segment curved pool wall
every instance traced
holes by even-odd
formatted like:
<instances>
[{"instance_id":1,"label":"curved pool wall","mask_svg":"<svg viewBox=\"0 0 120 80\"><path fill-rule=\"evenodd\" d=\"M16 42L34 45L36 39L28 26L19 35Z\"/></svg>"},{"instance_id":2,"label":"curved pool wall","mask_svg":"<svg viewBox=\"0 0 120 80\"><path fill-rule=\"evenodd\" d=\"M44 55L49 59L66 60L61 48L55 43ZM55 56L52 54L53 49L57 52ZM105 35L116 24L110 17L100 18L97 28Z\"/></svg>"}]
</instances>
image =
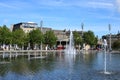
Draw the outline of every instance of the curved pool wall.
<instances>
[{"instance_id":1,"label":"curved pool wall","mask_svg":"<svg viewBox=\"0 0 120 80\"><path fill-rule=\"evenodd\" d=\"M46 58L42 59L31 59L29 60L25 57L17 57L19 58L8 60L10 59L1 59L0 68L0 80L119 80L120 78L120 54L114 54L116 53L110 54L108 53L106 54L107 58L106 57L107 63L107 71L111 72L112 74L107 75L102 73L100 73L104 71L104 52L87 52L81 53L74 55L67 55L63 53L59 52L55 53L48 53L48 55Z\"/></svg>"}]
</instances>

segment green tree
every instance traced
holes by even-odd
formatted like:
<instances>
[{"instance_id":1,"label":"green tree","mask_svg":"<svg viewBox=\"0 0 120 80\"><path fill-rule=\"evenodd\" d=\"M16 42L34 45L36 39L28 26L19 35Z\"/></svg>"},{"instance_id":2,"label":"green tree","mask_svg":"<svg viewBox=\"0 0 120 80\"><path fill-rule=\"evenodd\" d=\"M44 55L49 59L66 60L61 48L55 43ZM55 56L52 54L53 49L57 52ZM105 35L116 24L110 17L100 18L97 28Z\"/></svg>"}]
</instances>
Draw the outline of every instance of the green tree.
<instances>
[{"instance_id":1,"label":"green tree","mask_svg":"<svg viewBox=\"0 0 120 80\"><path fill-rule=\"evenodd\" d=\"M29 33L26 33L25 35L24 42L24 46L27 47L28 47L28 45L30 42Z\"/></svg>"},{"instance_id":2,"label":"green tree","mask_svg":"<svg viewBox=\"0 0 120 80\"><path fill-rule=\"evenodd\" d=\"M19 29L12 32L12 43L15 44L16 44L21 47L25 45L27 41L26 42L27 35L25 33L22 29Z\"/></svg>"},{"instance_id":3,"label":"green tree","mask_svg":"<svg viewBox=\"0 0 120 80\"><path fill-rule=\"evenodd\" d=\"M116 40L118 41L113 42L112 48L115 49L120 50L120 40Z\"/></svg>"},{"instance_id":4,"label":"green tree","mask_svg":"<svg viewBox=\"0 0 120 80\"><path fill-rule=\"evenodd\" d=\"M74 31L73 33L74 37L74 41L75 45L80 45L82 43L82 39L80 35L77 31Z\"/></svg>"},{"instance_id":5,"label":"green tree","mask_svg":"<svg viewBox=\"0 0 120 80\"><path fill-rule=\"evenodd\" d=\"M84 42L90 45L91 46L98 44L97 43L97 39L92 31L87 31L89 32L85 32L83 36Z\"/></svg>"},{"instance_id":6,"label":"green tree","mask_svg":"<svg viewBox=\"0 0 120 80\"><path fill-rule=\"evenodd\" d=\"M48 31L44 34L45 44L47 44L51 47L53 47L53 45L55 45L57 41L57 37L55 36L54 32L50 30L51 31Z\"/></svg>"},{"instance_id":7,"label":"green tree","mask_svg":"<svg viewBox=\"0 0 120 80\"><path fill-rule=\"evenodd\" d=\"M32 30L29 34L29 39L31 46L32 44L32 49L34 45L37 44L41 44L41 41L43 44L44 38L42 32L38 29L34 30Z\"/></svg>"},{"instance_id":8,"label":"green tree","mask_svg":"<svg viewBox=\"0 0 120 80\"><path fill-rule=\"evenodd\" d=\"M2 25L4 26L0 27L0 43L3 44L10 44L11 42L12 36L12 32L8 29L6 25Z\"/></svg>"}]
</instances>

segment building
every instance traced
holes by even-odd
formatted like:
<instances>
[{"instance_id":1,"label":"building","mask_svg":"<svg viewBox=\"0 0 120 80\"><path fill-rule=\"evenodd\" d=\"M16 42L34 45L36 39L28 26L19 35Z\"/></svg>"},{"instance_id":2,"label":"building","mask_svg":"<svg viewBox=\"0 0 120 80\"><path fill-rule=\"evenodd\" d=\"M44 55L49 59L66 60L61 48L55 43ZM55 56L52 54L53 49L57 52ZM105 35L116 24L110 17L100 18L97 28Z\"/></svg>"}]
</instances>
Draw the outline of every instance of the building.
<instances>
[{"instance_id":1,"label":"building","mask_svg":"<svg viewBox=\"0 0 120 80\"><path fill-rule=\"evenodd\" d=\"M58 39L57 42L58 45L63 45L64 46L68 43L69 39L69 37L70 36L66 35L66 31L62 30L53 30L55 35L56 35L57 39Z\"/></svg>"},{"instance_id":2,"label":"building","mask_svg":"<svg viewBox=\"0 0 120 80\"><path fill-rule=\"evenodd\" d=\"M66 46L67 42L68 44L69 38L68 40L69 36L65 33L68 33L64 30L55 30L51 28L45 27L38 27L39 31L40 29L43 34L44 34L48 31L52 30L54 33L58 40L57 41L57 45L62 46L60 45L65 46Z\"/></svg>"},{"instance_id":3,"label":"building","mask_svg":"<svg viewBox=\"0 0 120 80\"><path fill-rule=\"evenodd\" d=\"M111 34L111 46L116 40L120 40L120 33L116 34ZM109 46L110 38L110 34L102 36L102 39L106 39L108 43Z\"/></svg>"},{"instance_id":4,"label":"building","mask_svg":"<svg viewBox=\"0 0 120 80\"><path fill-rule=\"evenodd\" d=\"M44 27L38 27L39 31L40 29L43 34L44 34L48 31L52 30L52 28Z\"/></svg>"},{"instance_id":5,"label":"building","mask_svg":"<svg viewBox=\"0 0 120 80\"><path fill-rule=\"evenodd\" d=\"M35 29L37 29L42 30L40 31L44 34L45 34L47 30L48 31L52 30L57 38L58 39L57 42L57 46L61 46L66 47L66 46L69 42L69 40L70 30L66 31L65 29L63 30L55 30L51 28L40 26L42 27L38 27L38 24L33 22L20 22L22 23L13 24L12 27L12 31L14 31L18 29L22 29L25 33L29 33L31 31ZM77 31L80 35L81 37L82 35L82 31ZM41 24L42 24L42 23L41 22Z\"/></svg>"},{"instance_id":6,"label":"building","mask_svg":"<svg viewBox=\"0 0 120 80\"><path fill-rule=\"evenodd\" d=\"M32 30L36 29L38 26L38 24L33 22L23 22L19 23L12 25L12 31L14 31L18 29L22 29L25 33L28 33Z\"/></svg>"}]
</instances>

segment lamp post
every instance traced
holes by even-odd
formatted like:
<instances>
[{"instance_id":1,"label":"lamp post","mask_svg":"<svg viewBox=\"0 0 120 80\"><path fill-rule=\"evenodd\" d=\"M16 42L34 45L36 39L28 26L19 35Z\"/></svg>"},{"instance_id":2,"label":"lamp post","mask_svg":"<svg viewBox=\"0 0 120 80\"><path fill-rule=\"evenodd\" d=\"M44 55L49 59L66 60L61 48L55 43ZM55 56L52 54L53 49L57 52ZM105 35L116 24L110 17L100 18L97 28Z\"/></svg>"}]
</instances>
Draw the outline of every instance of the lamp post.
<instances>
[{"instance_id":1,"label":"lamp post","mask_svg":"<svg viewBox=\"0 0 120 80\"><path fill-rule=\"evenodd\" d=\"M109 24L108 28L109 26L109 51L113 50L111 48L111 25Z\"/></svg>"},{"instance_id":2,"label":"lamp post","mask_svg":"<svg viewBox=\"0 0 120 80\"><path fill-rule=\"evenodd\" d=\"M41 33L42 31L43 21L41 20L40 25ZM41 47L40 47L42 51L42 40L41 42Z\"/></svg>"},{"instance_id":3,"label":"lamp post","mask_svg":"<svg viewBox=\"0 0 120 80\"><path fill-rule=\"evenodd\" d=\"M85 24L81 23L82 35L82 51L84 46L83 45L83 33L84 25Z\"/></svg>"},{"instance_id":4,"label":"lamp post","mask_svg":"<svg viewBox=\"0 0 120 80\"><path fill-rule=\"evenodd\" d=\"M82 38L83 36L83 30L84 24L82 22L81 26L82 30Z\"/></svg>"}]
</instances>

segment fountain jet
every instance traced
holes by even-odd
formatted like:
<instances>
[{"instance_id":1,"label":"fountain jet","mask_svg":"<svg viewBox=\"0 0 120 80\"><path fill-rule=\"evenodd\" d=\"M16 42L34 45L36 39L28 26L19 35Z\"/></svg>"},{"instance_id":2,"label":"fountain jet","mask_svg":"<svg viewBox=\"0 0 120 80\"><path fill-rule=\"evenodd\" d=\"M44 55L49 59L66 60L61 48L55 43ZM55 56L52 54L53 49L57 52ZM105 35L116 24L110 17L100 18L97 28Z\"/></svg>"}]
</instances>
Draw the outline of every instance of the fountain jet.
<instances>
[{"instance_id":1,"label":"fountain jet","mask_svg":"<svg viewBox=\"0 0 120 80\"><path fill-rule=\"evenodd\" d=\"M76 54L76 48L75 50L74 45L73 34L71 30L70 32L69 44L70 45L66 46L65 53L68 54Z\"/></svg>"},{"instance_id":2,"label":"fountain jet","mask_svg":"<svg viewBox=\"0 0 120 80\"><path fill-rule=\"evenodd\" d=\"M104 62L104 72L102 73L107 74L111 74L111 73L107 71L107 63L106 58L106 54L107 50L106 52L107 48L106 50L107 44L107 42L105 38L104 40L103 44L104 42L104 48L105 52L104 55L105 53Z\"/></svg>"}]
</instances>

